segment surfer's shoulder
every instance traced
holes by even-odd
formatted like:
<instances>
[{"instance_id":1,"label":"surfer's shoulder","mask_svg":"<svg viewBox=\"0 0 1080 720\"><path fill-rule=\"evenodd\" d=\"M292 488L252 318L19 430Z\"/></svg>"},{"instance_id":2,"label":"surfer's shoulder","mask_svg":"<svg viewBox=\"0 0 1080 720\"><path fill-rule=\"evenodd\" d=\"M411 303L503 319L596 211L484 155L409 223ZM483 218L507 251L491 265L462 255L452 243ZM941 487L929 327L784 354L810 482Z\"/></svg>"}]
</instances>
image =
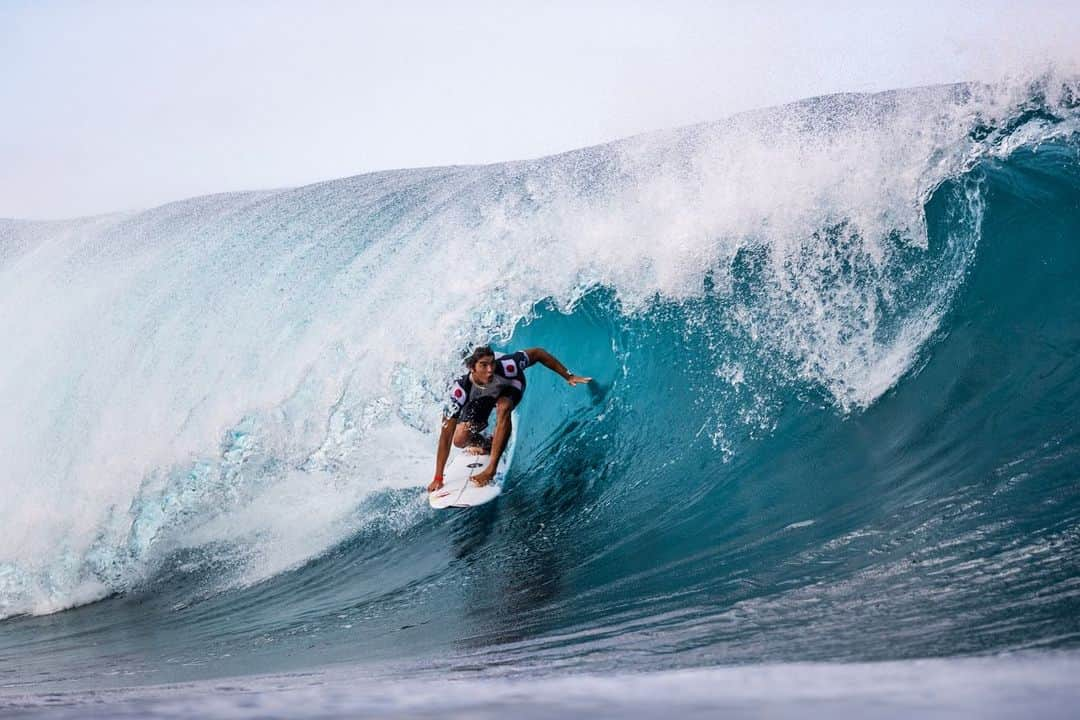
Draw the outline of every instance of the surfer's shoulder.
<instances>
[{"instance_id":1,"label":"surfer's shoulder","mask_svg":"<svg viewBox=\"0 0 1080 720\"><path fill-rule=\"evenodd\" d=\"M467 372L466 374L458 378L450 385L449 392L450 399L459 411L465 405L469 398L472 387L472 383Z\"/></svg>"}]
</instances>

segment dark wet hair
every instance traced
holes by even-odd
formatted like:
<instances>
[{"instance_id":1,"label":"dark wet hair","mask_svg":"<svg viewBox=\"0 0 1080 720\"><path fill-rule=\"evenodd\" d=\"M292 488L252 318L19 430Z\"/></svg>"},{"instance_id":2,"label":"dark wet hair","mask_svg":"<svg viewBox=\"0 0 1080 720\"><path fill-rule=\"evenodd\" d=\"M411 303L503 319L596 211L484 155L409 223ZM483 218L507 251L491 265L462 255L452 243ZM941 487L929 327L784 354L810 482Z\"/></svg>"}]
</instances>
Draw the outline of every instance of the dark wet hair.
<instances>
[{"instance_id":1,"label":"dark wet hair","mask_svg":"<svg viewBox=\"0 0 1080 720\"><path fill-rule=\"evenodd\" d=\"M464 363L467 368L471 370L474 368L479 359L483 357L494 357L494 352L490 346L486 345L482 345L473 349L470 355L465 358Z\"/></svg>"}]
</instances>

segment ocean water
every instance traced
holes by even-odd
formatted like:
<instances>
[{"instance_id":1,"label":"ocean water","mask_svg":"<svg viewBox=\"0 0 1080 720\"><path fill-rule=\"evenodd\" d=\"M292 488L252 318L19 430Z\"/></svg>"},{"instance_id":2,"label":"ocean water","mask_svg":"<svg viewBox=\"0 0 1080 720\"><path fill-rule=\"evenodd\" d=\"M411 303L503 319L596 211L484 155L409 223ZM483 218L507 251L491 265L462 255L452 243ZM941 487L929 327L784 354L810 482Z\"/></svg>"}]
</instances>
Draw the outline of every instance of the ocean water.
<instances>
[{"instance_id":1,"label":"ocean water","mask_svg":"<svg viewBox=\"0 0 1080 720\"><path fill-rule=\"evenodd\" d=\"M824 97L531 161L376 173L303 187L191 199L140 212L56 222L0 221L0 534L0 711L22 716L498 716L512 708L526 716L687 714L782 715L1071 716L1080 694L1080 281L1080 84L1052 74L1021 81ZM425 499L444 390L471 344L490 341L503 350L542 345L594 384L571 389L541 367L531 369L502 498L470 512L432 512Z\"/></svg>"}]
</instances>

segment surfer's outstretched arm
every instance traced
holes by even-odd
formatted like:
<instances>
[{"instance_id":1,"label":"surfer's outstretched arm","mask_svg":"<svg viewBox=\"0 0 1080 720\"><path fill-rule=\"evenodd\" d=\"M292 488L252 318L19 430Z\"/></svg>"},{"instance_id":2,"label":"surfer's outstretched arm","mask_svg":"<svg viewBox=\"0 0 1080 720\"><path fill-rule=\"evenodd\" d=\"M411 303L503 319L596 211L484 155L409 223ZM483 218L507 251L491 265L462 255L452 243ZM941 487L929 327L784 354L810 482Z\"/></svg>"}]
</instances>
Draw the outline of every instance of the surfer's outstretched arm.
<instances>
[{"instance_id":1,"label":"surfer's outstretched arm","mask_svg":"<svg viewBox=\"0 0 1080 720\"><path fill-rule=\"evenodd\" d=\"M448 459L451 445L455 430L458 423L457 419L446 417L443 421L438 443L434 477L428 488L429 493L443 486L443 474L446 463Z\"/></svg>"},{"instance_id":2,"label":"surfer's outstretched arm","mask_svg":"<svg viewBox=\"0 0 1080 720\"><path fill-rule=\"evenodd\" d=\"M559 375L572 386L591 382L592 378L575 375L564 366L559 360L542 348L537 347L528 349L525 352L529 359L530 363L538 362Z\"/></svg>"}]
</instances>

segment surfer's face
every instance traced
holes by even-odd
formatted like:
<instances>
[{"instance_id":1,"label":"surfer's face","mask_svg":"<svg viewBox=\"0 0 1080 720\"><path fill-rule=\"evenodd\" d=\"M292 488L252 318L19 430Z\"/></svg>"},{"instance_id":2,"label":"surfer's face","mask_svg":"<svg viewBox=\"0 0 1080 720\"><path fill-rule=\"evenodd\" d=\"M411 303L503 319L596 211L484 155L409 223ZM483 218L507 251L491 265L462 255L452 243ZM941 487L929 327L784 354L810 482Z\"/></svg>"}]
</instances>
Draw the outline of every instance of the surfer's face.
<instances>
[{"instance_id":1,"label":"surfer's face","mask_svg":"<svg viewBox=\"0 0 1080 720\"><path fill-rule=\"evenodd\" d=\"M474 365L471 372L473 382L484 385L491 381L494 374L494 364L495 360L493 356L485 356L478 359Z\"/></svg>"}]
</instances>

